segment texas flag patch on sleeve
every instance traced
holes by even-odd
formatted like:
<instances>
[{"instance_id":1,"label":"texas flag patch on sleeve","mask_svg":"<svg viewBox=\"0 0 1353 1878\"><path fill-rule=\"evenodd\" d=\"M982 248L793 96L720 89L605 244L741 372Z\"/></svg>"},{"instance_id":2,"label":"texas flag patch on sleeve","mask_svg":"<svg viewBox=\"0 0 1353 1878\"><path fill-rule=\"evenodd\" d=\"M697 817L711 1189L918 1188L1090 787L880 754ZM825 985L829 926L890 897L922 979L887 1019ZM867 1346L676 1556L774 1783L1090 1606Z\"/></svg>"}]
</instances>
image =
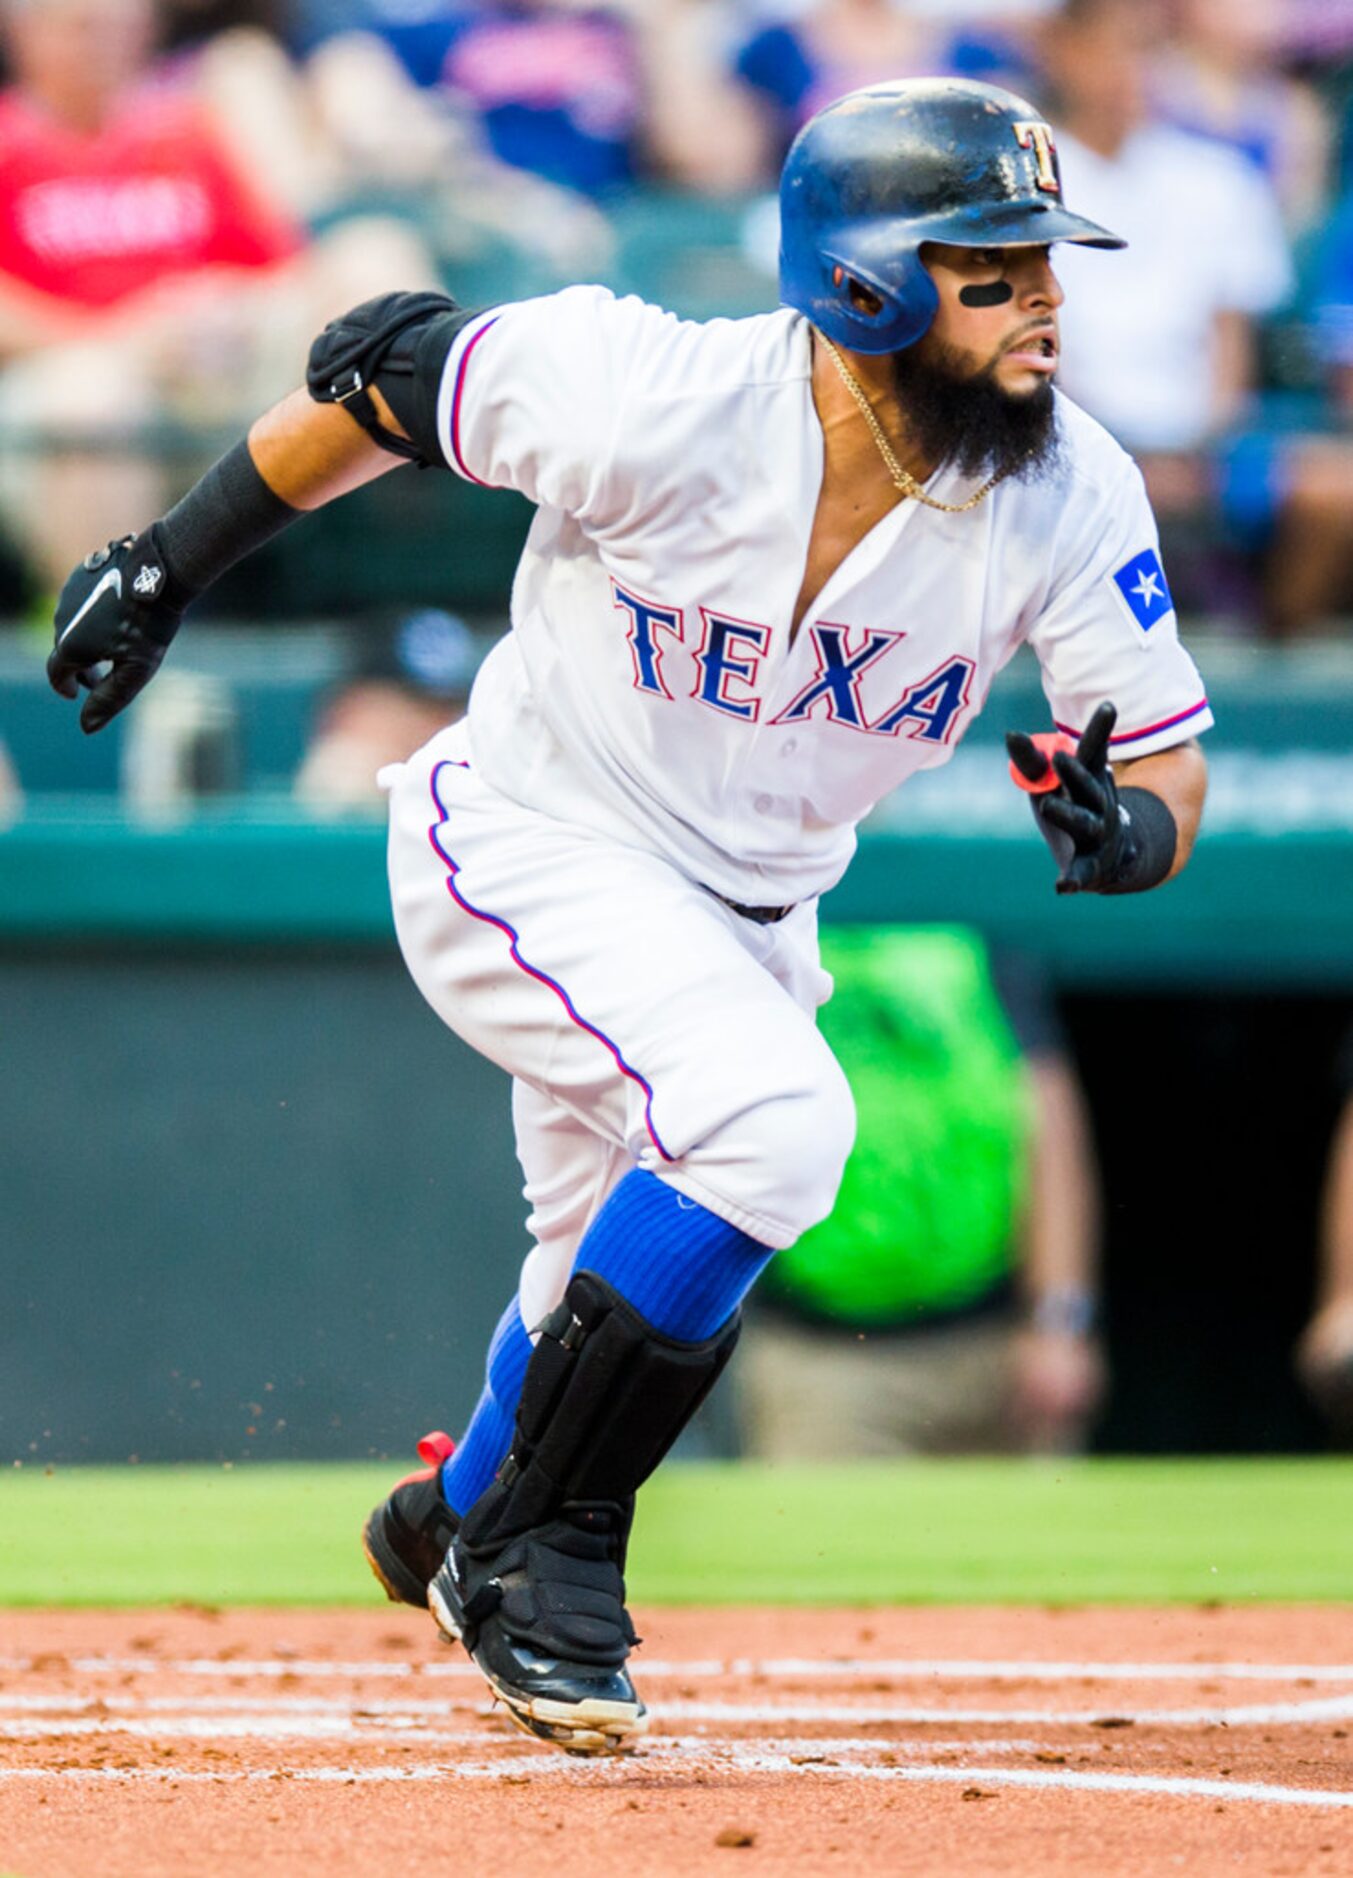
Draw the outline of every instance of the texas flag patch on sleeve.
<instances>
[{"instance_id":1,"label":"texas flag patch on sleeve","mask_svg":"<svg viewBox=\"0 0 1353 1878\"><path fill-rule=\"evenodd\" d=\"M1158 552L1153 548L1147 548L1124 564L1112 574L1112 582L1131 620L1142 636L1149 641L1152 629L1173 610L1173 602Z\"/></svg>"}]
</instances>

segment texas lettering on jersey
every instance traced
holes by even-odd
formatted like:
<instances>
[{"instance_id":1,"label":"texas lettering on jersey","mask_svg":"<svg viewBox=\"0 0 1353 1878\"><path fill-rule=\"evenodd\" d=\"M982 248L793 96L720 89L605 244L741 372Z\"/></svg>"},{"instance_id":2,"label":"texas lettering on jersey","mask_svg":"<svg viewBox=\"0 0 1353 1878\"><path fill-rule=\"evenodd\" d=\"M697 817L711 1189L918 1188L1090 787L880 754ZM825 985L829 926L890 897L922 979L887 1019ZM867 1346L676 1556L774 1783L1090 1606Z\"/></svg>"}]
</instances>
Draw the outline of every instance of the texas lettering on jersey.
<instances>
[{"instance_id":1,"label":"texas lettering on jersey","mask_svg":"<svg viewBox=\"0 0 1353 1878\"><path fill-rule=\"evenodd\" d=\"M1025 644L1036 658L1053 720L1080 730L1106 697L1119 707L1115 757L1147 755L1207 727L1210 718L1198 672L1179 640L1141 474L1109 435L1058 395L1063 454L1054 475L1030 481L1009 477L973 506L974 483L950 464L936 471L935 496L951 513L899 501L826 575L791 644L786 623L800 593L821 492L825 443L813 396L814 353L809 323L794 310L698 325L590 286L486 311L462 329L446 361L437 405L443 459L467 480L520 492L537 510L512 593L512 630L486 658L468 712L479 775L512 801L649 848L735 903L792 904L830 889L851 859L857 826L890 791L950 758L998 674Z\"/></svg>"},{"instance_id":2,"label":"texas lettering on jersey","mask_svg":"<svg viewBox=\"0 0 1353 1878\"><path fill-rule=\"evenodd\" d=\"M758 689L759 671L773 634L768 626L699 608L702 627L698 643L688 647L684 609L641 597L611 580L615 606L627 620L626 634L633 661L635 690L670 701L682 694L728 716L752 723L759 722L765 697ZM970 698L975 668L973 661L955 653L870 717L860 693L863 674L882 663L908 636L904 632L864 628L856 645L851 627L819 621L806 627L818 671L770 722L780 725L820 718L869 735L895 736L902 731L930 743L947 743ZM691 652L685 666L694 668L694 684L674 691L670 655L676 645Z\"/></svg>"}]
</instances>

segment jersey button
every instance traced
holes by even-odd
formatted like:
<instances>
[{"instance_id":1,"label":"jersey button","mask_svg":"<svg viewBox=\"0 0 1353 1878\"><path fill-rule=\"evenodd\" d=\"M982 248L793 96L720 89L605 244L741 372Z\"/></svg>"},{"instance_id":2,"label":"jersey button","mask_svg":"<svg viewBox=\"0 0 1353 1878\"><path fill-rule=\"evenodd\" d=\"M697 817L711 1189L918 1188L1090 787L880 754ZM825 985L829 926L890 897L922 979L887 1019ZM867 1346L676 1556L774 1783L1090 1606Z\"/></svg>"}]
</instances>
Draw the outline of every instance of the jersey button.
<instances>
[{"instance_id":1,"label":"jersey button","mask_svg":"<svg viewBox=\"0 0 1353 1878\"><path fill-rule=\"evenodd\" d=\"M798 749L798 742L796 738L790 736L781 746L781 756L786 757L790 756Z\"/></svg>"},{"instance_id":2,"label":"jersey button","mask_svg":"<svg viewBox=\"0 0 1353 1878\"><path fill-rule=\"evenodd\" d=\"M773 798L766 794L760 794L755 797L753 805L756 812L760 814L766 814L770 812L773 806Z\"/></svg>"}]
</instances>

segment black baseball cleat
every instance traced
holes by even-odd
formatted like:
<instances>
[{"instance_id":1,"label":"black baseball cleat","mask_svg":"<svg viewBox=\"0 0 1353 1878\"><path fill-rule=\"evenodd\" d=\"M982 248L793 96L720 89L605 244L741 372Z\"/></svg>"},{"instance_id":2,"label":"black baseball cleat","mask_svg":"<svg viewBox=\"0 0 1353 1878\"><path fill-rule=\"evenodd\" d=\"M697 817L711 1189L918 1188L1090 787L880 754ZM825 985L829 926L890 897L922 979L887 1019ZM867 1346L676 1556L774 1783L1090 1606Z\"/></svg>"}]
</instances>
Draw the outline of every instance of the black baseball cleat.
<instances>
[{"instance_id":1,"label":"black baseball cleat","mask_svg":"<svg viewBox=\"0 0 1353 1878\"><path fill-rule=\"evenodd\" d=\"M626 1670L629 1653L638 1641L625 1607L624 1566L636 1495L717 1380L738 1338L737 1311L710 1339L680 1342L655 1329L602 1277L584 1270L570 1278L563 1300L537 1326L516 1412L512 1444L493 1481L468 1508L428 1589L428 1604L445 1636L460 1640L519 1730L574 1755L626 1754L647 1729L647 1715Z\"/></svg>"},{"instance_id":2,"label":"black baseball cleat","mask_svg":"<svg viewBox=\"0 0 1353 1878\"><path fill-rule=\"evenodd\" d=\"M400 1480L386 1500L373 1510L363 1528L363 1548L372 1570L391 1600L427 1609L429 1583L441 1568L460 1522L441 1494L441 1467L454 1451L454 1444L447 1434L436 1430L419 1441L416 1452L429 1466Z\"/></svg>"},{"instance_id":3,"label":"black baseball cleat","mask_svg":"<svg viewBox=\"0 0 1353 1878\"><path fill-rule=\"evenodd\" d=\"M595 1756L630 1753L647 1729L647 1714L624 1666L638 1640L624 1605L623 1561L633 1502L626 1506L604 1502L568 1502L549 1521L496 1544L466 1545L463 1526L428 1589L428 1604L445 1637L462 1641L517 1729L574 1755Z\"/></svg>"}]
</instances>

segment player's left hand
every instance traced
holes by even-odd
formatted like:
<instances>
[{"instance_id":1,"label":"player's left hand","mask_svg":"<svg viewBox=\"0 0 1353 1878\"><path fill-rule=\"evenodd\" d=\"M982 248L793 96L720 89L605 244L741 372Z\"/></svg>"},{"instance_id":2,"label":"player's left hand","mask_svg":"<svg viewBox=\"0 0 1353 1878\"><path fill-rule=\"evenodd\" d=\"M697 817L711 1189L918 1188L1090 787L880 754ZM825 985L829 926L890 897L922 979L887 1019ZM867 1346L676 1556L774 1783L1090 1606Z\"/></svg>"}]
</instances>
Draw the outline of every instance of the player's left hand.
<instances>
[{"instance_id":1,"label":"player's left hand","mask_svg":"<svg viewBox=\"0 0 1353 1878\"><path fill-rule=\"evenodd\" d=\"M1028 790L1035 818L1061 870L1055 889L1060 894L1103 891L1117 879L1131 858L1131 823L1120 811L1117 790L1108 758L1109 741L1117 718L1116 706L1107 701L1098 706L1074 750L1067 739L1052 739L1053 749L1021 732L1007 733L1006 742L1015 779Z\"/></svg>"}]
</instances>

